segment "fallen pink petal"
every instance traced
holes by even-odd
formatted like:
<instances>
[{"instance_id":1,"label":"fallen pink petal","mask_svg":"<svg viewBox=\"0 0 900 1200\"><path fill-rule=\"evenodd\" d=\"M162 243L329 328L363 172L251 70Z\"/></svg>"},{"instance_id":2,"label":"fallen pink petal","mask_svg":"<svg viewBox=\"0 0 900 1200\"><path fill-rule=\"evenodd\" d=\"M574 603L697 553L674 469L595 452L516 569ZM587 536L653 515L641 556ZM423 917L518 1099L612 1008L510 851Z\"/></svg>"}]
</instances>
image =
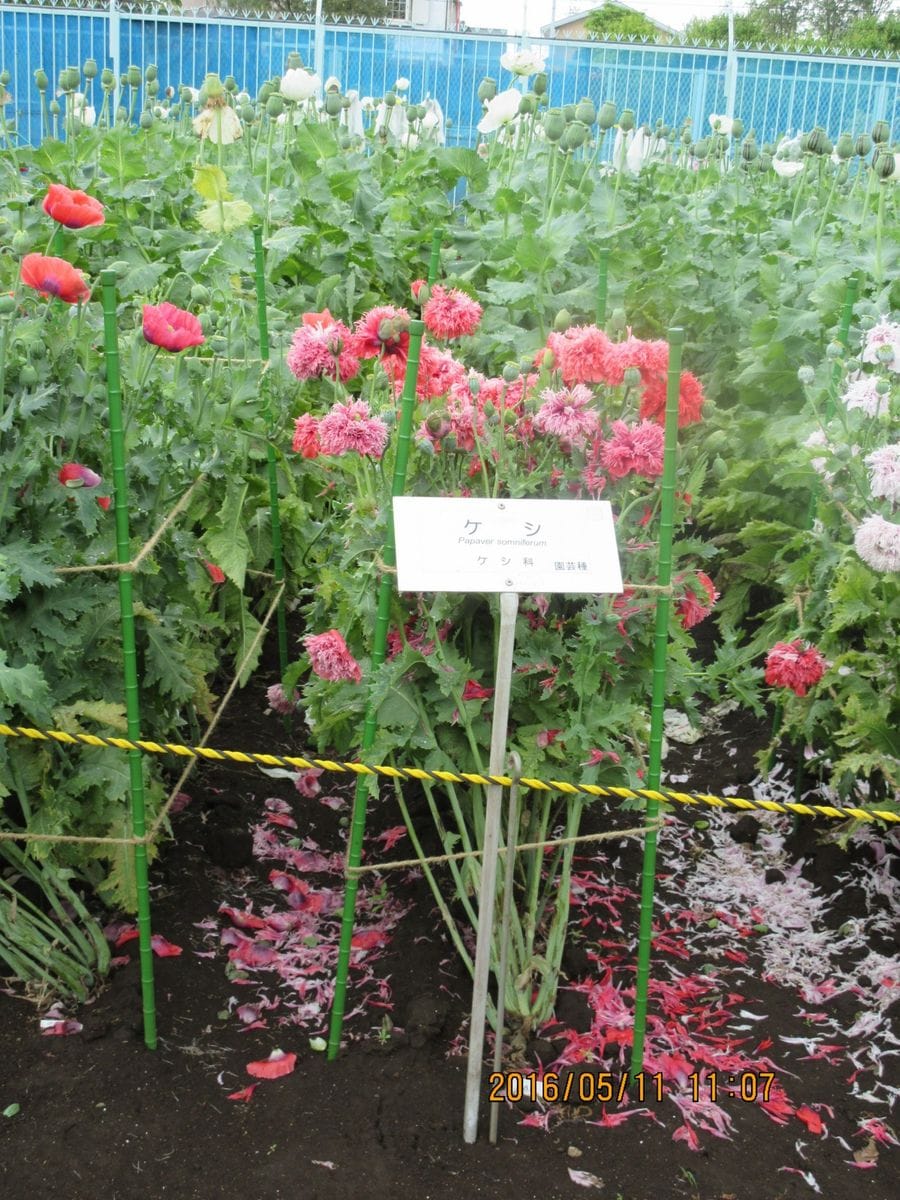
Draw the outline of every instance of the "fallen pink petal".
<instances>
[{"instance_id":1,"label":"fallen pink petal","mask_svg":"<svg viewBox=\"0 0 900 1200\"><path fill-rule=\"evenodd\" d=\"M250 1062L246 1066L247 1072L253 1077L263 1079L273 1079L282 1077L292 1073L296 1064L296 1054L275 1049L266 1060Z\"/></svg>"}]
</instances>

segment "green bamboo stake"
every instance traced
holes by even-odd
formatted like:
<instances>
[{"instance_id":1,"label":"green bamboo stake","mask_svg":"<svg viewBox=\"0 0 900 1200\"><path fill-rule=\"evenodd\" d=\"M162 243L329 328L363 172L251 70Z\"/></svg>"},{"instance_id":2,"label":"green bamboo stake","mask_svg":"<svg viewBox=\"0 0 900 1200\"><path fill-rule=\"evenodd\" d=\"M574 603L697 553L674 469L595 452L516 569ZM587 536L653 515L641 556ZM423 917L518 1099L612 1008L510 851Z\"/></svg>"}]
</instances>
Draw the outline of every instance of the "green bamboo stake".
<instances>
[{"instance_id":1,"label":"green bamboo stake","mask_svg":"<svg viewBox=\"0 0 900 1200\"><path fill-rule=\"evenodd\" d=\"M410 323L410 342L397 438L391 496L404 494L410 448L420 351L425 323L414 318ZM350 873L346 881L340 941L331 1014L327 1059L332 1061L339 1053L345 1002L359 876ZM385 659L392 593L394 589L392 569L397 563L392 511L389 507L383 555L383 568L379 585L377 611L371 665L372 677ZM347 868L360 866L370 780L360 775L356 784L347 855ZM361 749L362 760L373 745L377 731L377 709L370 699L366 710Z\"/></svg>"},{"instance_id":2,"label":"green bamboo stake","mask_svg":"<svg viewBox=\"0 0 900 1200\"><path fill-rule=\"evenodd\" d=\"M660 539L657 583L661 590L657 597L652 682L650 745L647 788L657 790L661 780L663 718L666 689L668 637L671 599L668 593L672 575L672 552L677 453L677 430L682 351L684 333L682 328L671 328L669 332L669 356L665 421L665 441L661 501ZM632 1076L642 1071L646 1023L657 844L657 831L650 831L645 838L642 878L633 1044L630 1069ZM657 800L647 800L645 813L649 824L657 819L659 808Z\"/></svg>"},{"instance_id":3,"label":"green bamboo stake","mask_svg":"<svg viewBox=\"0 0 900 1200\"><path fill-rule=\"evenodd\" d=\"M131 561L121 386L116 321L117 299L115 270L103 270L101 274L105 361L115 504L116 561L123 565ZM137 891L140 973L145 1045L152 1050L157 1046L156 1020L147 847L144 843L134 846L134 865ZM140 708L131 571L120 570L118 574L128 739L134 741L140 739ZM128 751L133 836L141 839L146 833L142 756L138 750Z\"/></svg>"},{"instance_id":4,"label":"green bamboo stake","mask_svg":"<svg viewBox=\"0 0 900 1200\"><path fill-rule=\"evenodd\" d=\"M440 252L442 240L442 233L436 229L433 233L429 265L427 276L427 284L429 287L434 284L437 278L440 262Z\"/></svg>"},{"instance_id":5,"label":"green bamboo stake","mask_svg":"<svg viewBox=\"0 0 900 1200\"><path fill-rule=\"evenodd\" d=\"M604 247L599 250L598 263L598 279L596 313L596 319L598 326L602 326L606 319L608 284L608 271L609 251L608 247Z\"/></svg>"},{"instance_id":6,"label":"green bamboo stake","mask_svg":"<svg viewBox=\"0 0 900 1200\"><path fill-rule=\"evenodd\" d=\"M275 450L271 440L267 440L267 468L271 521L273 570L276 587L284 581L283 549ZM264 364L269 365L270 353L265 294L265 271L261 228L257 226L253 230L257 316L260 345L260 356ZM277 610L277 630L280 672L283 676L287 669L288 660L286 620L286 602L283 592ZM272 418L270 402L267 397L264 410L267 426L271 428Z\"/></svg>"}]
</instances>

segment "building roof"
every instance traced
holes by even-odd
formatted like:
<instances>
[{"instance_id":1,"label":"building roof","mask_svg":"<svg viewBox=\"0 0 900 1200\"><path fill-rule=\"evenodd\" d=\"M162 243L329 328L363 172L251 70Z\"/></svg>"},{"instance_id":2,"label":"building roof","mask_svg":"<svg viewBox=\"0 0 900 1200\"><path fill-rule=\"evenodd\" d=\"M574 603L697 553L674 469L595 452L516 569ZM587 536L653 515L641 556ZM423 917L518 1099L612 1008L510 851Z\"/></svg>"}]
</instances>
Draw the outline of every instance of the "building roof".
<instances>
[{"instance_id":1,"label":"building roof","mask_svg":"<svg viewBox=\"0 0 900 1200\"><path fill-rule=\"evenodd\" d=\"M542 36L552 36L558 31L573 23L584 20L604 4L600 3L582 11L571 13L541 27ZM603 3L609 3L618 8L644 16L660 31L677 37L679 31L656 20L632 5L621 3L617 0L603 0Z\"/></svg>"}]
</instances>

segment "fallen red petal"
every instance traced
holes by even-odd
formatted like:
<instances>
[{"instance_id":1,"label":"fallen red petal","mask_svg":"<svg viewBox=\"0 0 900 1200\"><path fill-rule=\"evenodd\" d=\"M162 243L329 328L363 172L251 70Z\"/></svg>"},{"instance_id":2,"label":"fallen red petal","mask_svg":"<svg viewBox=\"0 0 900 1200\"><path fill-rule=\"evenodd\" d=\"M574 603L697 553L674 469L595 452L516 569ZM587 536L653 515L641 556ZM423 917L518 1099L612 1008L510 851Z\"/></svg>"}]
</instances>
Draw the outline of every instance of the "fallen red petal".
<instances>
[{"instance_id":1,"label":"fallen red petal","mask_svg":"<svg viewBox=\"0 0 900 1200\"><path fill-rule=\"evenodd\" d=\"M256 1078L267 1079L278 1078L292 1073L296 1064L296 1054L275 1050L268 1059L249 1063L246 1068L247 1072Z\"/></svg>"}]
</instances>

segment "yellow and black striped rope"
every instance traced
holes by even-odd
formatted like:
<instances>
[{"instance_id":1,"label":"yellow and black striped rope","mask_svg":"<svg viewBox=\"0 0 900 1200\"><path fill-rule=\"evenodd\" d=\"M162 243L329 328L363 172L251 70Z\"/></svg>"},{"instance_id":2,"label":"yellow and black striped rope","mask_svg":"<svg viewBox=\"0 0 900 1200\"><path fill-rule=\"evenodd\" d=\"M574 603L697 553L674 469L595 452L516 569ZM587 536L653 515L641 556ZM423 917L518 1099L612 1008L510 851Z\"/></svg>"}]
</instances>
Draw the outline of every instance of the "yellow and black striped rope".
<instances>
[{"instance_id":1,"label":"yellow and black striped rope","mask_svg":"<svg viewBox=\"0 0 900 1200\"><path fill-rule=\"evenodd\" d=\"M366 775L393 779L428 780L484 786L494 784L506 788L514 784L512 777L505 775L492 776L475 773L383 765L371 765L365 763L216 749L98 735L12 726L0 724L0 736L46 741L67 746L81 745L94 748L105 748L233 763L304 770L315 768L339 774ZM726 797L705 793L686 793L665 788L657 790L619 787L522 777L517 782L524 788L615 799L647 799L684 806L705 806L722 810L752 811L756 810L844 820L852 818L864 821L880 820L900 824L900 814L889 810Z\"/></svg>"}]
</instances>

